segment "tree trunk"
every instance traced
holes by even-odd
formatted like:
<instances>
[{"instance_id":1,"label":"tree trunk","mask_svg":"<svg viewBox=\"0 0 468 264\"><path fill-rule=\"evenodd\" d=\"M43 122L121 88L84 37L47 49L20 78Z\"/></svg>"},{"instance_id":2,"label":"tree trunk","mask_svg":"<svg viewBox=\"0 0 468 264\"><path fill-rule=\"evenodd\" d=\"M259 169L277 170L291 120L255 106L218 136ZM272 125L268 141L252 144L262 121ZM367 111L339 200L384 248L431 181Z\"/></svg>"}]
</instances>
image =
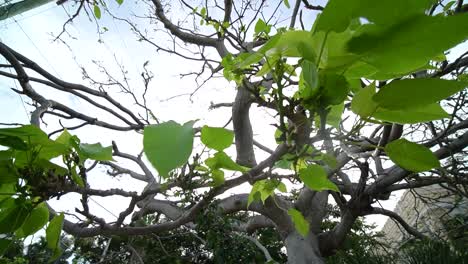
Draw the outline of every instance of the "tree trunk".
<instances>
[{"instance_id":1,"label":"tree trunk","mask_svg":"<svg viewBox=\"0 0 468 264\"><path fill-rule=\"evenodd\" d=\"M320 254L317 237L311 233L305 238L296 232L294 231L289 234L284 241L287 250L288 260L288 264L320 264L325 263Z\"/></svg>"}]
</instances>

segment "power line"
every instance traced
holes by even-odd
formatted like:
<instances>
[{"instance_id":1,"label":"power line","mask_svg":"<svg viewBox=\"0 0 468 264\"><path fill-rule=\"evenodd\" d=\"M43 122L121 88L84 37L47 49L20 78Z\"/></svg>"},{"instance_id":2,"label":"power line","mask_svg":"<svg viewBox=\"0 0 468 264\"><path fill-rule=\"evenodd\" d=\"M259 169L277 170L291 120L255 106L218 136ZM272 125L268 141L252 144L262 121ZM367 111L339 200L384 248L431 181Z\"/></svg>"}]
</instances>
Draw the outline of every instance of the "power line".
<instances>
[{"instance_id":1,"label":"power line","mask_svg":"<svg viewBox=\"0 0 468 264\"><path fill-rule=\"evenodd\" d=\"M16 23L21 30L28 39L29 41L34 47L40 55L47 63L52 69L58 77L62 79L62 78L60 75L49 61L44 55L42 52L36 45L29 36L24 30L23 28L17 20L13 18Z\"/></svg>"},{"instance_id":2,"label":"power line","mask_svg":"<svg viewBox=\"0 0 468 264\"><path fill-rule=\"evenodd\" d=\"M117 218L119 217L105 207L99 203L95 200L90 197L87 198L90 199L92 201L107 212L113 216Z\"/></svg>"},{"instance_id":3,"label":"power line","mask_svg":"<svg viewBox=\"0 0 468 264\"><path fill-rule=\"evenodd\" d=\"M20 99L22 103L22 105L28 119L29 121L30 119L30 115L26 108L25 103L21 95L16 93ZM14 85L16 90L20 90L15 80L13 80ZM11 73L9 74L13 74L12 69L10 68L8 68L8 71ZM2 40L0 37L0 42L2 42Z\"/></svg>"}]
</instances>

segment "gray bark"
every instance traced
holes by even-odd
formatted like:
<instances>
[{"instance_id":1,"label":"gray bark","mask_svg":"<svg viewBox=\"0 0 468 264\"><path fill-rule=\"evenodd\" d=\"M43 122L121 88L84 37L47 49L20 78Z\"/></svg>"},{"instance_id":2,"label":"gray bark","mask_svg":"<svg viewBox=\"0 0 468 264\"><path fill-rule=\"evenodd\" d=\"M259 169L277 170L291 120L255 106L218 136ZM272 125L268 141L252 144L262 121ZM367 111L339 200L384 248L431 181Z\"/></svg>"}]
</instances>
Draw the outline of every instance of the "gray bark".
<instances>
[{"instance_id":1,"label":"gray bark","mask_svg":"<svg viewBox=\"0 0 468 264\"><path fill-rule=\"evenodd\" d=\"M311 233L306 237L301 236L301 235L294 231L289 234L284 240L287 251L288 259L288 264L320 264L325 263L320 254L317 237Z\"/></svg>"}]
</instances>

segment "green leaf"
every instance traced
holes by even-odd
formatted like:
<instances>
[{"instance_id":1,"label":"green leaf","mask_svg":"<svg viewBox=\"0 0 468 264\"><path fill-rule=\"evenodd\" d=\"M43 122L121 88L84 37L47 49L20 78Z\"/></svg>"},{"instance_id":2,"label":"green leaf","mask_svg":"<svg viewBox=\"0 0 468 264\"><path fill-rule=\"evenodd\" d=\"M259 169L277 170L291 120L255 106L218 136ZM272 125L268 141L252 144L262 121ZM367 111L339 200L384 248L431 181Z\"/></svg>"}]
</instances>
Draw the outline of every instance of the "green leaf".
<instances>
[{"instance_id":1,"label":"green leaf","mask_svg":"<svg viewBox=\"0 0 468 264\"><path fill-rule=\"evenodd\" d=\"M0 145L2 146L9 147L16 150L27 150L28 148L27 144L20 138L15 136L1 135L0 133Z\"/></svg>"},{"instance_id":2,"label":"green leaf","mask_svg":"<svg viewBox=\"0 0 468 264\"><path fill-rule=\"evenodd\" d=\"M54 217L49 223L46 229L46 233L47 247L50 249L54 250L58 248L59 248L60 235L61 233L64 219L64 215L62 212L61 214L54 216Z\"/></svg>"},{"instance_id":3,"label":"green leaf","mask_svg":"<svg viewBox=\"0 0 468 264\"><path fill-rule=\"evenodd\" d=\"M279 160L275 163L274 168L287 169L289 170L292 169L293 164L292 161L285 159L281 159Z\"/></svg>"},{"instance_id":4,"label":"green leaf","mask_svg":"<svg viewBox=\"0 0 468 264\"><path fill-rule=\"evenodd\" d=\"M457 1L451 1L447 3L446 3L443 9L445 11L449 10L456 2Z\"/></svg>"},{"instance_id":5,"label":"green leaf","mask_svg":"<svg viewBox=\"0 0 468 264\"><path fill-rule=\"evenodd\" d=\"M405 139L399 139L394 141L393 141L385 146L385 151L391 160L396 164L402 168L411 171L416 172L420 172L427 171L434 168L440 167L440 163L436 156L430 150L424 146L411 142Z\"/></svg>"},{"instance_id":6,"label":"green leaf","mask_svg":"<svg viewBox=\"0 0 468 264\"><path fill-rule=\"evenodd\" d=\"M122 5L124 1L125 0L116 0L116 2L120 5Z\"/></svg>"},{"instance_id":7,"label":"green leaf","mask_svg":"<svg viewBox=\"0 0 468 264\"><path fill-rule=\"evenodd\" d=\"M354 96L351 102L351 110L356 114L364 118L366 118L370 116L376 111L377 105L372 98L375 94L375 83L371 83L371 84L364 88L359 90Z\"/></svg>"},{"instance_id":8,"label":"green leaf","mask_svg":"<svg viewBox=\"0 0 468 264\"><path fill-rule=\"evenodd\" d=\"M39 159L35 161L34 166L35 166L40 169L47 171L49 171L49 170L54 172L54 175L59 175L63 176L68 175L68 170L48 160L40 159Z\"/></svg>"},{"instance_id":9,"label":"green leaf","mask_svg":"<svg viewBox=\"0 0 468 264\"><path fill-rule=\"evenodd\" d=\"M65 154L70 152L70 149L64 145L53 141L49 140L38 146L39 153L37 158L39 159L43 159L48 160Z\"/></svg>"},{"instance_id":10,"label":"green leaf","mask_svg":"<svg viewBox=\"0 0 468 264\"><path fill-rule=\"evenodd\" d=\"M200 11L200 16L201 14L202 18L205 18L207 13L207 10L204 6Z\"/></svg>"},{"instance_id":11,"label":"green leaf","mask_svg":"<svg viewBox=\"0 0 468 264\"><path fill-rule=\"evenodd\" d=\"M80 176L76 171L76 166L73 166L70 171L71 177L73 181L74 182L79 186L83 188L85 187L84 181L83 180Z\"/></svg>"},{"instance_id":12,"label":"green leaf","mask_svg":"<svg viewBox=\"0 0 468 264\"><path fill-rule=\"evenodd\" d=\"M193 122L188 122L183 125L181 125L173 121L169 121L157 125L153 125L145 127L143 141L144 151L148 159L157 170L162 177L167 177L170 171L186 163L192 153L194 133L193 128Z\"/></svg>"},{"instance_id":13,"label":"green leaf","mask_svg":"<svg viewBox=\"0 0 468 264\"><path fill-rule=\"evenodd\" d=\"M373 100L375 93L375 84L371 84L364 89L360 89L353 98L351 105L351 110L357 114L364 118L373 117L380 120L394 123L405 124L412 124L447 118L448 114L442 108L439 104L435 103L411 108L402 110L390 110L382 107ZM386 93L392 97L397 95L388 93ZM386 105L389 102L385 102Z\"/></svg>"},{"instance_id":14,"label":"green leaf","mask_svg":"<svg viewBox=\"0 0 468 264\"><path fill-rule=\"evenodd\" d=\"M330 169L336 169L338 165L338 163L337 159L333 156L329 154L323 154L322 153L321 158Z\"/></svg>"},{"instance_id":15,"label":"green leaf","mask_svg":"<svg viewBox=\"0 0 468 264\"><path fill-rule=\"evenodd\" d=\"M280 144L285 141L286 137L282 131L281 131L278 127L275 131L274 135L275 141L278 144Z\"/></svg>"},{"instance_id":16,"label":"green leaf","mask_svg":"<svg viewBox=\"0 0 468 264\"><path fill-rule=\"evenodd\" d=\"M280 182L277 187L277 189L281 192L285 193L287 192L287 188L285 184L282 182Z\"/></svg>"},{"instance_id":17,"label":"green leaf","mask_svg":"<svg viewBox=\"0 0 468 264\"><path fill-rule=\"evenodd\" d=\"M18 181L19 176L12 161L13 160L0 160L0 184L11 183L17 183Z\"/></svg>"},{"instance_id":18,"label":"green leaf","mask_svg":"<svg viewBox=\"0 0 468 264\"><path fill-rule=\"evenodd\" d=\"M63 129L65 130L60 134L55 141L55 142L60 143L68 147L71 146L72 137L73 137L68 131L67 129Z\"/></svg>"},{"instance_id":19,"label":"green leaf","mask_svg":"<svg viewBox=\"0 0 468 264\"><path fill-rule=\"evenodd\" d=\"M360 57L355 54L348 52L348 43L351 38L355 35L355 30L352 26L346 30L340 33L332 32L324 33L326 32L319 32L315 33L317 38L317 42L320 42L320 46L321 54L319 68L324 69L338 73L346 72L346 67L350 65L356 61ZM359 21L357 19L357 24L360 25Z\"/></svg>"},{"instance_id":20,"label":"green leaf","mask_svg":"<svg viewBox=\"0 0 468 264\"><path fill-rule=\"evenodd\" d=\"M304 84L303 85L299 85L299 93L300 97L307 100L307 99L311 98L318 92L319 84L319 80L318 71L316 66L315 63L311 62L307 60L304 60L301 65L302 67L302 71L300 77L300 84Z\"/></svg>"},{"instance_id":21,"label":"green leaf","mask_svg":"<svg viewBox=\"0 0 468 264\"><path fill-rule=\"evenodd\" d=\"M210 171L209 168L206 167L201 165L197 165L195 168L195 170L203 172L208 172Z\"/></svg>"},{"instance_id":22,"label":"green leaf","mask_svg":"<svg viewBox=\"0 0 468 264\"><path fill-rule=\"evenodd\" d=\"M286 7L289 8L290 8L290 5L288 0L285 0L283 1Z\"/></svg>"},{"instance_id":23,"label":"green leaf","mask_svg":"<svg viewBox=\"0 0 468 264\"><path fill-rule=\"evenodd\" d=\"M46 134L36 126L29 125L25 125L20 127L14 128L10 128L0 129L0 138L11 137L15 137L21 139L16 141L19 145L19 141L22 141L28 145L31 146L37 147L36 150L40 151L38 157L45 159L50 159L56 157L65 153L68 151L67 147L62 144L50 140ZM22 143L23 146L13 146L13 148L17 147L17 149L24 150L24 146ZM1 145L1 139L0 142Z\"/></svg>"},{"instance_id":24,"label":"green leaf","mask_svg":"<svg viewBox=\"0 0 468 264\"><path fill-rule=\"evenodd\" d=\"M248 168L242 166L233 161L227 154L221 151L216 153L215 152L214 156L209 158L205 160L205 164L213 170L220 169L225 169L235 171L244 172L248 171Z\"/></svg>"},{"instance_id":25,"label":"green leaf","mask_svg":"<svg viewBox=\"0 0 468 264\"><path fill-rule=\"evenodd\" d=\"M290 215L296 229L296 231L304 237L305 237L308 235L310 227L309 228L309 224L305 219L301 212L293 208L292 208L288 210L288 215Z\"/></svg>"},{"instance_id":26,"label":"green leaf","mask_svg":"<svg viewBox=\"0 0 468 264\"><path fill-rule=\"evenodd\" d=\"M12 160L14 157L14 151L10 150L4 150L0 151L0 161L8 160Z\"/></svg>"},{"instance_id":27,"label":"green leaf","mask_svg":"<svg viewBox=\"0 0 468 264\"><path fill-rule=\"evenodd\" d=\"M15 185L17 184L0 184L0 203L2 203L2 201L10 197L17 192L15 190Z\"/></svg>"},{"instance_id":28,"label":"green leaf","mask_svg":"<svg viewBox=\"0 0 468 264\"><path fill-rule=\"evenodd\" d=\"M395 123L404 124L413 124L431 121L434 120L439 120L444 118L448 118L451 116L437 103L431 104L414 108L402 110L390 110L382 108L378 108L372 116L377 119L384 121Z\"/></svg>"},{"instance_id":29,"label":"green leaf","mask_svg":"<svg viewBox=\"0 0 468 264\"><path fill-rule=\"evenodd\" d=\"M426 65L431 59L455 46L466 39L468 35L468 27L459 27L468 24L468 14L462 14L451 16L426 16L422 15L413 17L389 28L383 28L373 24L364 25L360 33L348 42L348 50L353 53L360 56L361 60L373 66L380 71L384 73L399 73L402 75L413 72ZM419 1L407 1L409 3Z\"/></svg>"},{"instance_id":30,"label":"green leaf","mask_svg":"<svg viewBox=\"0 0 468 264\"><path fill-rule=\"evenodd\" d=\"M333 31L340 32L345 30L354 18L367 18L371 23L379 25L391 25L405 20L417 14L424 14L424 11L428 9L434 1L430 0L406 1L408 0L380 0L377 2L373 0L357 0L353 1L345 0L330 0L321 14L317 19L315 27L315 31Z\"/></svg>"},{"instance_id":31,"label":"green leaf","mask_svg":"<svg viewBox=\"0 0 468 264\"><path fill-rule=\"evenodd\" d=\"M101 17L101 11L98 5L96 3L94 6L94 14L97 19L100 19Z\"/></svg>"},{"instance_id":32,"label":"green leaf","mask_svg":"<svg viewBox=\"0 0 468 264\"><path fill-rule=\"evenodd\" d=\"M55 142L51 141L44 132L35 126L29 125L22 125L24 126L13 128L4 128L0 129L0 145L3 143L11 143L10 147L12 147L21 150L25 150L28 148L24 144L31 145L41 145L41 146L54 144ZM24 143L20 143L21 140Z\"/></svg>"},{"instance_id":33,"label":"green leaf","mask_svg":"<svg viewBox=\"0 0 468 264\"><path fill-rule=\"evenodd\" d=\"M104 147L99 143L91 144L81 143L83 144L80 144L81 155L86 159L90 159L100 161L108 161L112 160L112 146Z\"/></svg>"},{"instance_id":34,"label":"green leaf","mask_svg":"<svg viewBox=\"0 0 468 264\"><path fill-rule=\"evenodd\" d=\"M260 192L256 191L255 192L253 188L250 193L249 193L247 205L247 209L248 209L251 203L255 201L259 201L261 199L260 196Z\"/></svg>"},{"instance_id":35,"label":"green leaf","mask_svg":"<svg viewBox=\"0 0 468 264\"><path fill-rule=\"evenodd\" d=\"M26 237L37 232L39 230L44 226L46 225L49 219L49 212L46 204L43 202L34 208L26 219L21 228L17 230L16 235L19 237Z\"/></svg>"},{"instance_id":36,"label":"green leaf","mask_svg":"<svg viewBox=\"0 0 468 264\"><path fill-rule=\"evenodd\" d=\"M264 183L264 180L260 180L260 181L255 182L253 186L252 187L251 191L248 196L247 209L253 201L261 200L260 199L260 195L259 190L261 190Z\"/></svg>"},{"instance_id":37,"label":"green leaf","mask_svg":"<svg viewBox=\"0 0 468 264\"><path fill-rule=\"evenodd\" d=\"M222 170L216 169L211 172L213 181L213 186L218 186L224 183L225 182L224 173Z\"/></svg>"},{"instance_id":38,"label":"green leaf","mask_svg":"<svg viewBox=\"0 0 468 264\"><path fill-rule=\"evenodd\" d=\"M13 241L14 240L4 238L0 238L0 256L4 256L3 255L8 249L10 245Z\"/></svg>"},{"instance_id":39,"label":"green leaf","mask_svg":"<svg viewBox=\"0 0 468 264\"><path fill-rule=\"evenodd\" d=\"M49 260L49 263L51 263L58 259L62 254L62 249L59 247L57 247L57 248L53 250L53 253Z\"/></svg>"},{"instance_id":40,"label":"green leaf","mask_svg":"<svg viewBox=\"0 0 468 264\"><path fill-rule=\"evenodd\" d=\"M302 57L307 60L312 61L316 61L316 52L318 45L316 38L308 31L288 31L281 34L277 42L270 47L266 43L259 51L267 55L274 54L280 54L287 57Z\"/></svg>"},{"instance_id":41,"label":"green leaf","mask_svg":"<svg viewBox=\"0 0 468 264\"><path fill-rule=\"evenodd\" d=\"M448 97L458 92L467 87L467 83L463 82L432 78L428 79L415 79L395 80L381 88L378 93L373 96L373 100L381 107L392 110L401 110L413 108L431 104L447 98Z\"/></svg>"},{"instance_id":42,"label":"green leaf","mask_svg":"<svg viewBox=\"0 0 468 264\"><path fill-rule=\"evenodd\" d=\"M12 232L13 232L21 226L25 220L28 214L28 210L23 206L20 204L18 204L17 200L16 200L14 205L4 210L2 210L0 218L0 234L6 234Z\"/></svg>"},{"instance_id":43,"label":"green leaf","mask_svg":"<svg viewBox=\"0 0 468 264\"><path fill-rule=\"evenodd\" d=\"M340 124L342 120L342 117L341 119L344 109L344 103L343 103L336 105L332 105L329 109L329 111L327 115L327 118L326 123L332 126L333 127L338 129Z\"/></svg>"},{"instance_id":44,"label":"green leaf","mask_svg":"<svg viewBox=\"0 0 468 264\"><path fill-rule=\"evenodd\" d=\"M332 72L323 72L319 75L320 77L320 85L322 90L320 94L320 102L322 106L337 105L342 103L345 99L349 90L348 84L344 76L336 74Z\"/></svg>"},{"instance_id":45,"label":"green leaf","mask_svg":"<svg viewBox=\"0 0 468 264\"><path fill-rule=\"evenodd\" d=\"M283 33L279 33L274 36L257 51L251 54L236 65L236 67L242 69L260 61L265 56L269 58L271 57L280 55L288 57L301 57L312 62L316 60L316 52L320 45L318 38L314 36L308 31L295 30L297 31L288 31Z\"/></svg>"},{"instance_id":46,"label":"green leaf","mask_svg":"<svg viewBox=\"0 0 468 264\"><path fill-rule=\"evenodd\" d=\"M316 191L331 190L336 192L340 192L338 188L334 183L329 180L326 172L324 168L318 165L310 165L306 168L300 169L299 174L300 179L302 180L307 187L311 189Z\"/></svg>"},{"instance_id":47,"label":"green leaf","mask_svg":"<svg viewBox=\"0 0 468 264\"><path fill-rule=\"evenodd\" d=\"M204 126L201 131L201 141L208 147L215 150L220 151L221 151L229 147L232 143L234 138L234 134L233 132L223 128L212 127Z\"/></svg>"},{"instance_id":48,"label":"green leaf","mask_svg":"<svg viewBox=\"0 0 468 264\"><path fill-rule=\"evenodd\" d=\"M35 126L31 125L24 125L19 127L13 128L4 128L0 129L0 135L16 136L26 141L30 141L32 143L40 143L48 140L47 134L45 134L42 130Z\"/></svg>"},{"instance_id":49,"label":"green leaf","mask_svg":"<svg viewBox=\"0 0 468 264\"><path fill-rule=\"evenodd\" d=\"M255 26L254 30L257 35L261 33L262 32L264 32L269 33L266 31L269 31L268 25L261 19L258 19L258 20Z\"/></svg>"},{"instance_id":50,"label":"green leaf","mask_svg":"<svg viewBox=\"0 0 468 264\"><path fill-rule=\"evenodd\" d=\"M260 200L264 203L265 203L266 199L274 194L275 189L282 190L286 190L286 186L278 180L274 179L270 180L260 180L255 182L249 195L248 200L247 207L249 207L252 202Z\"/></svg>"}]
</instances>

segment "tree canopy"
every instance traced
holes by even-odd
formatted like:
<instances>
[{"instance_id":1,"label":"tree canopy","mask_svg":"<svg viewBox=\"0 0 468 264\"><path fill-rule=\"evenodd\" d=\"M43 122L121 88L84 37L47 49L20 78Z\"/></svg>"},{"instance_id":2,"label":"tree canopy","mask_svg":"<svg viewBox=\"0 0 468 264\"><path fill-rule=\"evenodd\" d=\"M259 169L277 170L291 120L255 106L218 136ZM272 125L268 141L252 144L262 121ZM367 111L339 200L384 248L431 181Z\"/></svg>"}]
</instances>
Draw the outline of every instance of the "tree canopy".
<instances>
[{"instance_id":1,"label":"tree canopy","mask_svg":"<svg viewBox=\"0 0 468 264\"><path fill-rule=\"evenodd\" d=\"M468 122L467 118L468 54L466 47L468 16L464 1L330 0L323 6L305 1L193 1L80 1L64 1L75 10L54 40L66 42L68 25L79 16L88 16L95 21L101 34L100 20L108 16L125 24L143 45L155 48L142 67L140 86L130 83L124 66L118 65L120 77L98 63L101 80L83 67L83 83L68 82L6 43L0 42L0 54L7 62L0 65L0 77L14 79L20 86L12 89L31 103L30 124L4 124L0 131L0 228L0 252L6 251L15 238L23 238L45 229L47 247L53 251L52 260L62 255L60 243L62 232L82 238L99 236L127 241L128 237L180 234L183 230L192 235L223 239L223 229L251 243L254 258L292 263L324 263L324 258L338 253L362 217L378 214L390 217L416 238L425 239L424 235L391 210L381 207L379 201L387 200L396 191L434 185L441 185L458 196L467 198L467 170ZM221 112L227 123L221 126L194 120L174 121L153 110L152 100L148 97L157 82L148 62L166 52L198 65L199 69L189 73L173 72L191 80L188 94L196 94L206 83L222 77L223 90L236 92L229 102L220 102L206 94L213 103L205 107ZM143 146L140 152L130 154L117 139L109 146L84 140L79 132L90 128L106 137L121 133ZM118 197L126 198L126 208L110 220L95 213L89 203L95 197ZM145 185L141 190L94 186L91 178L107 173L110 182L126 176ZM58 211L50 202L73 193L79 194L73 213ZM90 111L83 112L45 92L44 87L82 101ZM121 17L113 11L134 4L145 13ZM205 258L214 259L223 256L215 246L206 245ZM253 115L263 112L271 126L258 128ZM273 255L261 244L267 229L270 243L278 243ZM326 225L332 204L338 207L333 226ZM217 221L217 229L203 227L210 220ZM317 15L315 19L303 19L306 13ZM266 138L273 139L274 145L261 142ZM195 255L187 255L188 261L198 261ZM281 20L280 11L288 14L286 20ZM234 258L221 260L230 263L240 261ZM259 249L265 256L255 256Z\"/></svg>"}]
</instances>

